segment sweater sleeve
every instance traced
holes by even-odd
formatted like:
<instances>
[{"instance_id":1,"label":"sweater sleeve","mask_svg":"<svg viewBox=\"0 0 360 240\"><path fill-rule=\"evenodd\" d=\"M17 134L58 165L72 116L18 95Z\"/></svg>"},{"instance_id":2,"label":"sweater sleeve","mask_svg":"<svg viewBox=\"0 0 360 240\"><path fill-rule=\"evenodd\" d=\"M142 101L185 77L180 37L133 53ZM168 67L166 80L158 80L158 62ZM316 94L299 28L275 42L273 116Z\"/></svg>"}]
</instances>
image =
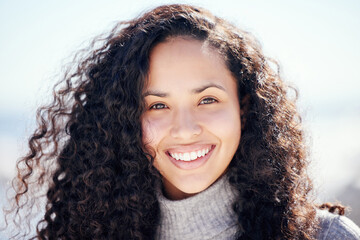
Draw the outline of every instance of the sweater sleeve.
<instances>
[{"instance_id":1,"label":"sweater sleeve","mask_svg":"<svg viewBox=\"0 0 360 240\"><path fill-rule=\"evenodd\" d=\"M336 214L333 214L325 210L318 210L317 213L318 219L319 217L320 227L317 239L322 240L360 240L360 229L353 221L348 218L344 216L340 216Z\"/></svg>"}]
</instances>

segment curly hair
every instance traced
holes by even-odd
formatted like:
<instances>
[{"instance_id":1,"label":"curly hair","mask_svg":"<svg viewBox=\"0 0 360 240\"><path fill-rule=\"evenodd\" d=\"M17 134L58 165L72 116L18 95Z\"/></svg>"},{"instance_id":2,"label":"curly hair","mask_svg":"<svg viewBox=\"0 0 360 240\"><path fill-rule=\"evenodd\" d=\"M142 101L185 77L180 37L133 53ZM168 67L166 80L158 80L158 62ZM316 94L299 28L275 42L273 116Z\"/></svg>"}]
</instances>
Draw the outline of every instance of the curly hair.
<instances>
[{"instance_id":1,"label":"curly hair","mask_svg":"<svg viewBox=\"0 0 360 240\"><path fill-rule=\"evenodd\" d=\"M164 5L156 8L131 21L121 22L114 27L108 36L96 38L89 48L81 50L54 89L54 98L51 104L38 110L38 127L29 140L29 153L18 162L18 175L13 182L16 193L13 212L17 217L26 206L34 207L34 189L46 189L46 207L45 214L37 225L37 232L33 239L153 239L160 216L155 190L162 178L153 165L154 157L143 151L141 117L144 111L142 91L146 82L149 66L149 54L155 45L172 37L185 36L206 42L222 55L229 69L237 81L239 101L241 109L242 132L239 146L229 166L229 181L241 194L233 206L243 230L243 234L238 234L237 239L314 239L317 225L315 208L309 194L312 189L312 183L306 172L308 163L301 120L295 105L296 97L288 93L293 89L283 82L278 72L271 67L272 60L264 56L259 43L248 32L241 30L203 9L186 5Z\"/></svg>"}]
</instances>

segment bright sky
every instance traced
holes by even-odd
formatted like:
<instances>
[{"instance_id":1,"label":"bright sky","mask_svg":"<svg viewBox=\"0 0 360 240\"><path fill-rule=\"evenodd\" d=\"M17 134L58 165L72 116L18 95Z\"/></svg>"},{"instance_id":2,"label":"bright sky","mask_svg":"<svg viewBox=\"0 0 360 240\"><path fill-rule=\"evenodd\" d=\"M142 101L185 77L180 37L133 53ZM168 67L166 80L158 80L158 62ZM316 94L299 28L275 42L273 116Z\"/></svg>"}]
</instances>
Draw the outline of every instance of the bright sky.
<instances>
[{"instance_id":1,"label":"bright sky","mask_svg":"<svg viewBox=\"0 0 360 240\"><path fill-rule=\"evenodd\" d=\"M354 159L360 148L357 136L360 132L360 126L356 125L360 117L360 79L359 74L360 44L360 0L304 0L300 1L276 0L233 0L197 0L195 1L182 1L207 8L218 16L223 17L254 34L261 42L267 55L278 60L286 80L294 83L300 91L300 106L314 135L314 151L324 164L329 158L334 161L344 153L348 153L347 159ZM40 103L47 103L50 90L56 80L56 75L62 71L61 66L68 62L73 53L82 46L86 45L93 37L110 29L116 21L130 19L151 8L164 3L174 3L178 1L135 0L131 1L113 0L96 1L92 0L33 1L19 0L9 1L0 0L0 149L0 169L7 165L7 159L18 155L16 149L21 148L25 125L19 129L14 119L25 118L33 119L35 110ZM345 138L341 147L335 140ZM337 153L328 152L328 148L337 149ZM335 172L337 165L334 163L331 171ZM347 128L337 128L345 123ZM340 114L346 118L339 121Z\"/></svg>"},{"instance_id":2,"label":"bright sky","mask_svg":"<svg viewBox=\"0 0 360 240\"><path fill-rule=\"evenodd\" d=\"M331 102L360 100L360 94L357 94L360 86L359 76L357 72L360 55L360 16L360 2L356 0L336 1L325 0L319 1L306 0L298 2L282 0L269 1L263 0L241 1L213 1L187 1L202 6L255 34L261 41L267 54L279 60L287 80L295 83L300 89L305 102L320 104ZM0 110L13 111L22 110L33 106L34 101L43 102L44 95L38 92L46 92L52 85L52 76L61 71L61 67L80 46L96 35L110 29L114 22L131 18L150 8L162 4L177 1L148 1L144 0L128 1L96 1L92 0L72 1L68 0L58 1L8 1L0 0L0 77L2 86L0 91Z\"/></svg>"}]
</instances>

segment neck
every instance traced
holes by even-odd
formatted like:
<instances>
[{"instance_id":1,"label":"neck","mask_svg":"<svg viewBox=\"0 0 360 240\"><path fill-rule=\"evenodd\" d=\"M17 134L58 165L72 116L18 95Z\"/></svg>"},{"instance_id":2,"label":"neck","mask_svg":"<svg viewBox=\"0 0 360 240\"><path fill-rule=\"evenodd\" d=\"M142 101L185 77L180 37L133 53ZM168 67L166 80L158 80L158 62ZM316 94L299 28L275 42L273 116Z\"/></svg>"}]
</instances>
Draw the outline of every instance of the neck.
<instances>
[{"instance_id":1,"label":"neck","mask_svg":"<svg viewBox=\"0 0 360 240\"><path fill-rule=\"evenodd\" d=\"M239 229L237 221L237 216L233 210L232 205L236 200L238 195L237 190L231 187L225 174L206 190L197 194L181 200L170 200L163 196L162 192L158 190L158 199L160 204L161 220L157 233L157 239L172 239L176 238L183 239L224 239L227 235L222 234L229 234L233 236Z\"/></svg>"}]
</instances>

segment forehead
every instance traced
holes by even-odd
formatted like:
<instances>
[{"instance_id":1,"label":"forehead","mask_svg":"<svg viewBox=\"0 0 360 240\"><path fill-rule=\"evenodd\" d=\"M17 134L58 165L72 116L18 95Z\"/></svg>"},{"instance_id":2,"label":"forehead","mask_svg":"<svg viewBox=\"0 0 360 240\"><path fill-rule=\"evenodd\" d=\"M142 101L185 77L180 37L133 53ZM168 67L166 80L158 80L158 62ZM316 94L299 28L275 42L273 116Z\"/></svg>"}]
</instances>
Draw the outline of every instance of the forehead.
<instances>
[{"instance_id":1,"label":"forehead","mask_svg":"<svg viewBox=\"0 0 360 240\"><path fill-rule=\"evenodd\" d=\"M179 36L175 37L171 37L162 42L159 43L153 47L150 53L150 62L152 59L154 64L154 60L158 60L158 58L162 58L166 61L171 60L178 57L193 57L196 55L206 58L209 60L213 59L225 63L223 58L219 52L206 41L198 40L189 36Z\"/></svg>"},{"instance_id":2,"label":"forehead","mask_svg":"<svg viewBox=\"0 0 360 240\"><path fill-rule=\"evenodd\" d=\"M162 88L171 87L174 83L191 84L195 84L200 81L220 81L230 78L235 81L224 60L224 59L220 53L210 46L206 42L190 38L191 37L174 37L164 42L160 43L153 48L150 54L150 66L148 78L148 87L157 86L161 85Z\"/></svg>"}]
</instances>

